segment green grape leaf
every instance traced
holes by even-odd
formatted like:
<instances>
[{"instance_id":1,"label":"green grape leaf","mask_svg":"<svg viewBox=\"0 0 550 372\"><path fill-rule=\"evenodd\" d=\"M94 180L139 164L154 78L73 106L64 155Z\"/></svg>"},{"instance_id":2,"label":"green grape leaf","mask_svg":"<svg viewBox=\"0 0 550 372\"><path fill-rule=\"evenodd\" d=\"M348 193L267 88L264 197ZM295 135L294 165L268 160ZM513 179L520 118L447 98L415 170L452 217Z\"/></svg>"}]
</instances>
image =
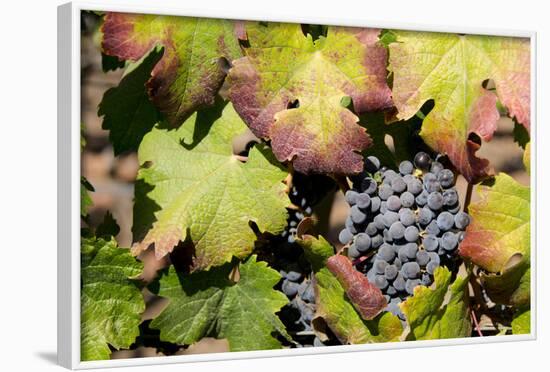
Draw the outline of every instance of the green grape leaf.
<instances>
[{"instance_id":1,"label":"green grape leaf","mask_svg":"<svg viewBox=\"0 0 550 372\"><path fill-rule=\"evenodd\" d=\"M530 310L523 310L515 314L511 324L512 326L512 334L529 334L532 332L530 331L531 315Z\"/></svg>"},{"instance_id":2,"label":"green grape leaf","mask_svg":"<svg viewBox=\"0 0 550 372\"><path fill-rule=\"evenodd\" d=\"M483 273L480 275L483 286L492 300L497 303L515 306L528 306L530 303L530 261L529 254L521 257L519 261L515 262L518 257L514 256L510 259L511 264L506 266L500 274L487 274Z\"/></svg>"},{"instance_id":3,"label":"green grape leaf","mask_svg":"<svg viewBox=\"0 0 550 372\"><path fill-rule=\"evenodd\" d=\"M451 284L451 274L447 268L439 267L434 274L434 288L422 286L417 286L414 290L414 295L399 305L410 327L410 332L406 339L417 340L469 337L471 333L471 323L469 314L468 295L468 277L456 277L455 282Z\"/></svg>"},{"instance_id":4,"label":"green grape leaf","mask_svg":"<svg viewBox=\"0 0 550 372\"><path fill-rule=\"evenodd\" d=\"M475 264L492 273L500 273L508 264L512 256L519 255L528 257L530 253L530 189L520 184L511 177L504 173L500 173L488 183L476 186L476 190L480 196L481 200L470 205L469 210L472 221L467 228L465 238L460 245L459 251L462 256Z\"/></svg>"},{"instance_id":5,"label":"green grape leaf","mask_svg":"<svg viewBox=\"0 0 550 372\"><path fill-rule=\"evenodd\" d=\"M393 75L393 97L399 119L407 119L415 115L424 103L433 98L435 105L431 112L426 115L420 134L426 143L439 153L447 154L452 162L468 181L473 181L488 175L489 161L475 156L480 146L472 137L473 133L486 141L491 140L500 116L496 106L497 97L508 110L509 114L529 130L530 124L530 44L528 39L488 36L402 31L393 31L397 41L389 45L389 68ZM496 86L496 94L482 86L486 79L492 79Z\"/></svg>"},{"instance_id":6,"label":"green grape leaf","mask_svg":"<svg viewBox=\"0 0 550 372\"><path fill-rule=\"evenodd\" d=\"M314 272L316 301L316 311L315 318L322 318L340 341L344 344L355 344L398 341L403 332L402 324L397 317L385 311L372 320L364 320L349 299L344 288L340 283L337 277L333 275L326 265L327 260L334 255L334 249L321 235L318 239L305 234L298 242L304 249L306 257L311 264Z\"/></svg>"},{"instance_id":7,"label":"green grape leaf","mask_svg":"<svg viewBox=\"0 0 550 372\"><path fill-rule=\"evenodd\" d=\"M228 264L188 275L179 274L172 265L167 274L160 278L158 289L152 289L161 296L169 299L169 305L151 323L152 328L160 330L160 338L165 341L188 345L208 336L228 340L231 351L245 351L282 348L276 337L278 333L290 341L290 337L287 333L283 324L275 313L288 303L287 297L282 293L273 289L281 277L276 271L268 267L265 262L257 262L254 254L245 262L239 265L239 280L235 283L229 280L232 265Z\"/></svg>"},{"instance_id":8,"label":"green grape leaf","mask_svg":"<svg viewBox=\"0 0 550 372\"><path fill-rule=\"evenodd\" d=\"M127 151L136 151L144 135L151 130L160 119L160 114L149 99L145 85L150 78L151 72L163 54L162 48L156 47L140 61L129 67L125 75L117 86L106 91L98 108L98 116L104 116L102 128L109 131L109 138L116 156Z\"/></svg>"},{"instance_id":9,"label":"green grape leaf","mask_svg":"<svg viewBox=\"0 0 550 372\"><path fill-rule=\"evenodd\" d=\"M140 289L132 279L142 273L143 265L132 256L128 249L118 248L115 239L105 240L98 238L82 239L81 256L81 360L100 360L109 359L110 353L109 344L116 349L129 347L135 340L139 333L138 327L141 321L141 315L145 308L145 304Z\"/></svg>"},{"instance_id":10,"label":"green grape leaf","mask_svg":"<svg viewBox=\"0 0 550 372\"><path fill-rule=\"evenodd\" d=\"M93 186L89 183L85 177L81 177L81 188L80 186L81 192L81 202L80 213L82 217L85 217L88 213L88 208L93 205L93 202L89 194L89 191L93 192L94 190Z\"/></svg>"},{"instance_id":11,"label":"green grape leaf","mask_svg":"<svg viewBox=\"0 0 550 372\"><path fill-rule=\"evenodd\" d=\"M369 146L370 140L364 129L357 125L358 117L345 106L346 97L351 97L354 109L357 113L388 108L392 106L390 90L386 82L386 50L378 41L379 30L329 27L326 35L314 41L310 34L305 37L299 24L284 24L251 22L246 25L247 40L250 45L246 50L246 56L234 62L226 80L227 88L225 93L256 136L270 140L275 155L279 161L292 161L295 169L304 173L323 173L348 174L361 172L364 161L358 152Z\"/></svg>"},{"instance_id":12,"label":"green grape leaf","mask_svg":"<svg viewBox=\"0 0 550 372\"><path fill-rule=\"evenodd\" d=\"M153 187L145 196L154 202L148 204L138 200L142 195L136 193L136 206L143 206L134 213L141 215L153 213L155 204L159 208L154 215L156 220L141 242L134 245L133 251L136 255L154 243L156 256L160 258L172 251L179 241L191 241L194 245L193 270L205 269L230 261L233 256L244 258L252 252L256 236L249 223L253 221L262 232L267 231L277 234L284 230L287 217L286 207L290 204L283 182L287 173L277 162L267 146L259 144L250 149L248 160L243 164L232 152L232 139L245 131L246 127L231 105L219 102L215 107L193 114L178 130L169 130L156 127L144 137L138 152L139 163L143 165L137 177ZM134 226L134 232L139 236L150 226Z\"/></svg>"},{"instance_id":13,"label":"green grape leaf","mask_svg":"<svg viewBox=\"0 0 550 372\"><path fill-rule=\"evenodd\" d=\"M153 102L173 126L178 126L196 110L202 106L214 104L215 97L225 78L227 63L241 56L240 50L233 21L201 18L115 13L106 13L102 27L103 37L102 46L104 54L114 56L124 60L137 61L145 55L156 45L164 46L164 55L154 68L147 84L148 92Z\"/></svg>"}]
</instances>

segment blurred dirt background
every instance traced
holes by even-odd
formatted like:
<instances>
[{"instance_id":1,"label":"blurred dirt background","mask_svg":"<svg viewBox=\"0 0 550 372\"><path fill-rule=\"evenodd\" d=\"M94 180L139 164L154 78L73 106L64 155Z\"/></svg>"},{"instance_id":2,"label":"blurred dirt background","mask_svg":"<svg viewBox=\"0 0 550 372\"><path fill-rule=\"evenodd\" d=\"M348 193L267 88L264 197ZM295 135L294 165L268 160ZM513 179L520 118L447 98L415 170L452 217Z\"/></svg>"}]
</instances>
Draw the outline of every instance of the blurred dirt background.
<instances>
[{"instance_id":1,"label":"blurred dirt background","mask_svg":"<svg viewBox=\"0 0 550 372\"><path fill-rule=\"evenodd\" d=\"M92 19L82 33L81 66L81 121L83 125L83 135L87 142L82 152L81 165L82 174L96 189L90 194L94 204L89 210L89 224L94 227L101 223L107 210L112 213L120 227L120 233L116 237L121 247L129 247L132 243L131 229L133 214L133 185L139 166L136 154L130 153L115 158L108 139L109 133L102 129L102 119L97 114L99 104L106 90L117 85L123 74L122 69L106 73L102 72L98 32ZM529 185L529 177L525 171L522 161L523 150L512 139L513 122L508 118L502 117L492 142L483 144L477 155L489 159L496 172L503 171L508 173L522 184ZM348 212L348 207L340 191L333 196L331 213L328 217L328 230L324 235L337 245L337 236L343 225ZM215 352L227 351L227 344L225 340L205 339L199 343L176 353ZM129 351L120 351L113 354L113 358L141 357L158 355L156 349L142 347L137 350ZM149 319L162 308L162 303L147 293L149 305L144 318ZM457 187L463 201L467 184L464 179L458 178ZM148 267L149 271L146 275L151 279L157 267ZM476 200L477 196L474 192L472 201ZM387 143L391 148L391 139Z\"/></svg>"}]
</instances>

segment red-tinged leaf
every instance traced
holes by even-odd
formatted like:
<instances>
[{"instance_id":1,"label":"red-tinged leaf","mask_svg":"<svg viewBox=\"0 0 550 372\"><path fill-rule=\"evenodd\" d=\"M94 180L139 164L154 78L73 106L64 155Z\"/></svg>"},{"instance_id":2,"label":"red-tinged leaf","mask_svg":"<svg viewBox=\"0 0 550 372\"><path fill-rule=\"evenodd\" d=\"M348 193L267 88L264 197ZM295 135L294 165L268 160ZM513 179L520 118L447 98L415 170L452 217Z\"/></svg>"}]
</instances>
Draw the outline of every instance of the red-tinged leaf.
<instances>
[{"instance_id":1,"label":"red-tinged leaf","mask_svg":"<svg viewBox=\"0 0 550 372\"><path fill-rule=\"evenodd\" d=\"M352 174L362 170L362 158L358 152L368 147L370 140L364 129L357 125L358 117L350 110L342 106L342 99L351 97L355 113L385 109L392 106L391 93L386 82L386 51L378 41L379 30L329 27L326 36L313 41L311 35L305 36L298 24L248 23L246 27L247 37L250 48L246 49L246 56L235 61L226 81L228 98L256 136L271 140L273 151L279 161L292 161L296 170L305 173L321 173Z\"/></svg>"},{"instance_id":2,"label":"red-tinged leaf","mask_svg":"<svg viewBox=\"0 0 550 372\"><path fill-rule=\"evenodd\" d=\"M379 288L367 280L366 276L355 270L351 262L347 257L340 255L334 255L327 260L327 267L330 271L339 281L353 305L365 320L373 319L377 315L387 306L387 302Z\"/></svg>"},{"instance_id":3,"label":"red-tinged leaf","mask_svg":"<svg viewBox=\"0 0 550 372\"><path fill-rule=\"evenodd\" d=\"M415 115L425 102L431 99L435 101L434 107L424 120L420 134L426 143L439 152L446 154L467 180L474 181L487 175L489 171L489 162L476 156L479 145L471 137L475 134L484 141L491 141L499 115L496 106L497 97L508 110L509 115L530 129L530 45L527 39L471 35L399 31L394 31L395 41L389 44L390 56L389 68L393 73L393 96L398 119L407 119ZM483 88L483 82L491 78L496 86L496 93Z\"/></svg>"},{"instance_id":4,"label":"red-tinged leaf","mask_svg":"<svg viewBox=\"0 0 550 372\"><path fill-rule=\"evenodd\" d=\"M481 198L480 202L470 204L469 210L472 220L466 231L466 236L459 249L460 254L465 258L486 270L493 273L500 273L507 265L512 256L519 254L523 256L530 256L530 188L521 185L508 175L500 172L491 184L485 184L475 187Z\"/></svg>"},{"instance_id":5,"label":"red-tinged leaf","mask_svg":"<svg viewBox=\"0 0 550 372\"><path fill-rule=\"evenodd\" d=\"M103 33L102 47L105 54L124 60L137 61L147 54L155 45L163 45L165 54L155 67L147 84L149 95L154 103L173 125L179 125L200 106L213 104L216 95L226 75L223 58L230 61L241 56L234 22L230 21L200 18L114 13L106 13L102 29Z\"/></svg>"},{"instance_id":6,"label":"red-tinged leaf","mask_svg":"<svg viewBox=\"0 0 550 372\"><path fill-rule=\"evenodd\" d=\"M299 233L297 242L303 247L305 256L312 267L314 274L316 310L312 325L319 335L325 333L324 325L328 326L342 344L351 344L393 342L399 341L403 331L401 320L389 312L383 312L371 320L364 320L357 308L350 300L341 282L328 268L327 262L334 254L334 249L321 235L317 238Z\"/></svg>"}]
</instances>

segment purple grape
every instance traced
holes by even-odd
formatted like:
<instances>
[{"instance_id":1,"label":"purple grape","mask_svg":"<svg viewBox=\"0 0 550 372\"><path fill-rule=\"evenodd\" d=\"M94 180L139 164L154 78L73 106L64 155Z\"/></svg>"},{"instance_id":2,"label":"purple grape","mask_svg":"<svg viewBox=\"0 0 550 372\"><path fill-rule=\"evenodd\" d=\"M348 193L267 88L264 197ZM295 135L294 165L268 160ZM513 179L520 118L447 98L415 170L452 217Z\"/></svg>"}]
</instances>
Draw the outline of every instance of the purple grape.
<instances>
[{"instance_id":1,"label":"purple grape","mask_svg":"<svg viewBox=\"0 0 550 372\"><path fill-rule=\"evenodd\" d=\"M415 201L415 198L413 194L407 191L400 195L400 202L403 207L410 208L414 205Z\"/></svg>"},{"instance_id":2,"label":"purple grape","mask_svg":"<svg viewBox=\"0 0 550 372\"><path fill-rule=\"evenodd\" d=\"M350 212L351 218L354 223L359 224L363 223L366 220L367 216L367 215L359 209L357 205L353 205L355 206L352 206Z\"/></svg>"},{"instance_id":3,"label":"purple grape","mask_svg":"<svg viewBox=\"0 0 550 372\"><path fill-rule=\"evenodd\" d=\"M362 180L361 185L361 191L365 193L371 195L376 191L378 186L376 182L373 178L367 177Z\"/></svg>"},{"instance_id":4,"label":"purple grape","mask_svg":"<svg viewBox=\"0 0 550 372\"><path fill-rule=\"evenodd\" d=\"M417 227L415 226L409 226L405 229L404 236L405 240L406 240L409 242L416 242L418 239L419 235L419 231Z\"/></svg>"},{"instance_id":5,"label":"purple grape","mask_svg":"<svg viewBox=\"0 0 550 372\"><path fill-rule=\"evenodd\" d=\"M441 231L447 231L451 229L453 227L454 223L454 216L450 213L446 211L444 211L439 214L436 221L437 221L437 225Z\"/></svg>"},{"instance_id":6,"label":"purple grape","mask_svg":"<svg viewBox=\"0 0 550 372\"><path fill-rule=\"evenodd\" d=\"M391 195L387 200L387 206L389 210L396 212L401 208L401 202L400 197L399 197L395 195Z\"/></svg>"},{"instance_id":7,"label":"purple grape","mask_svg":"<svg viewBox=\"0 0 550 372\"><path fill-rule=\"evenodd\" d=\"M392 194L393 196L393 190L391 186L387 184L382 184L379 188L378 192L378 196L379 196L381 200L387 200Z\"/></svg>"},{"instance_id":8,"label":"purple grape","mask_svg":"<svg viewBox=\"0 0 550 372\"><path fill-rule=\"evenodd\" d=\"M346 228L341 231L339 235L339 240L341 244L348 244L353 238L353 234Z\"/></svg>"},{"instance_id":9,"label":"purple grape","mask_svg":"<svg viewBox=\"0 0 550 372\"><path fill-rule=\"evenodd\" d=\"M447 188L452 187L454 184L455 180L454 175L452 171L448 169L441 169L437 175L438 180L442 187Z\"/></svg>"},{"instance_id":10,"label":"purple grape","mask_svg":"<svg viewBox=\"0 0 550 372\"><path fill-rule=\"evenodd\" d=\"M356 200L356 206L361 209L365 209L370 206L371 200L370 196L368 194L364 193L361 193L357 195Z\"/></svg>"},{"instance_id":11,"label":"purple grape","mask_svg":"<svg viewBox=\"0 0 550 372\"><path fill-rule=\"evenodd\" d=\"M414 224L416 220L416 216L414 212L410 209L406 208L402 208L398 213L400 222L405 226L410 226Z\"/></svg>"},{"instance_id":12,"label":"purple grape","mask_svg":"<svg viewBox=\"0 0 550 372\"><path fill-rule=\"evenodd\" d=\"M442 194L436 191L429 194L427 200L427 204L430 209L434 211L436 211L440 210L443 206L443 198Z\"/></svg>"},{"instance_id":13,"label":"purple grape","mask_svg":"<svg viewBox=\"0 0 550 372\"><path fill-rule=\"evenodd\" d=\"M400 239L404 237L405 229L405 228L401 222L397 221L392 224L389 229L389 232L393 239Z\"/></svg>"},{"instance_id":14,"label":"purple grape","mask_svg":"<svg viewBox=\"0 0 550 372\"><path fill-rule=\"evenodd\" d=\"M426 153L424 152L420 152L415 155L414 160L414 165L418 168L422 170L427 170L430 168L432 161L431 157Z\"/></svg>"},{"instance_id":15,"label":"purple grape","mask_svg":"<svg viewBox=\"0 0 550 372\"><path fill-rule=\"evenodd\" d=\"M410 161L404 160L406 161L402 161L399 165L399 172L403 175L407 175L412 173L413 171L413 165Z\"/></svg>"},{"instance_id":16,"label":"purple grape","mask_svg":"<svg viewBox=\"0 0 550 372\"><path fill-rule=\"evenodd\" d=\"M405 182L402 177L398 176L396 176L391 182L391 187L393 191L397 193L401 193L406 190L407 186Z\"/></svg>"},{"instance_id":17,"label":"purple grape","mask_svg":"<svg viewBox=\"0 0 550 372\"><path fill-rule=\"evenodd\" d=\"M454 223L457 228L462 230L466 228L469 224L470 222L470 218L468 214L464 212L459 212L455 215L454 219Z\"/></svg>"}]
</instances>

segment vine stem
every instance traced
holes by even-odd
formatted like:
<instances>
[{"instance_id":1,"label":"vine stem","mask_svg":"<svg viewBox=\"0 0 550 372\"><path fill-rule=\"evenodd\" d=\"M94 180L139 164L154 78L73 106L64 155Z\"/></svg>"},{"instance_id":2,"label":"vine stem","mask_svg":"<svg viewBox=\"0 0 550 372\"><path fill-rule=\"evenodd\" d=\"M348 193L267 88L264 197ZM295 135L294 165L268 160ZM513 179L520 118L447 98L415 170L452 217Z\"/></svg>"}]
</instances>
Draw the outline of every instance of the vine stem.
<instances>
[{"instance_id":1,"label":"vine stem","mask_svg":"<svg viewBox=\"0 0 550 372\"><path fill-rule=\"evenodd\" d=\"M468 208L471 201L473 189L473 183L469 182L467 188L466 193L463 210L467 213L468 212Z\"/></svg>"},{"instance_id":2,"label":"vine stem","mask_svg":"<svg viewBox=\"0 0 550 372\"><path fill-rule=\"evenodd\" d=\"M484 299L482 294L480 285L476 280L476 275L470 275L469 283L473 291L474 297L477 301L477 305L481 308L481 310L485 312L488 308L488 307Z\"/></svg>"},{"instance_id":3,"label":"vine stem","mask_svg":"<svg viewBox=\"0 0 550 372\"><path fill-rule=\"evenodd\" d=\"M473 309L472 309L470 313L471 318L475 326L475 328L477 332L480 337L483 337L483 335L480 328L477 318Z\"/></svg>"}]
</instances>

